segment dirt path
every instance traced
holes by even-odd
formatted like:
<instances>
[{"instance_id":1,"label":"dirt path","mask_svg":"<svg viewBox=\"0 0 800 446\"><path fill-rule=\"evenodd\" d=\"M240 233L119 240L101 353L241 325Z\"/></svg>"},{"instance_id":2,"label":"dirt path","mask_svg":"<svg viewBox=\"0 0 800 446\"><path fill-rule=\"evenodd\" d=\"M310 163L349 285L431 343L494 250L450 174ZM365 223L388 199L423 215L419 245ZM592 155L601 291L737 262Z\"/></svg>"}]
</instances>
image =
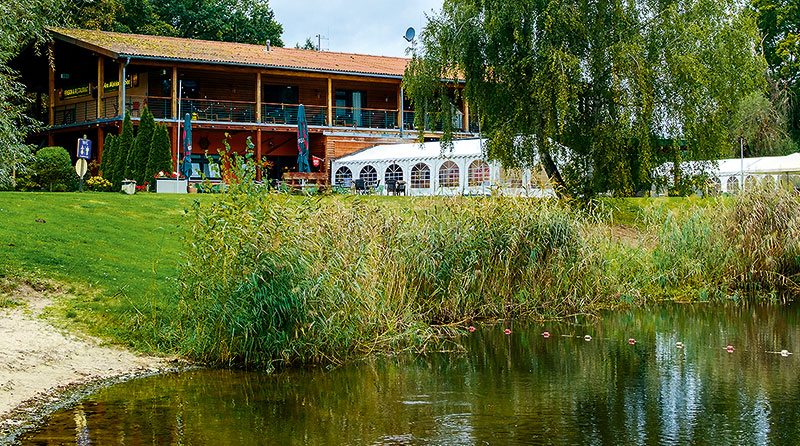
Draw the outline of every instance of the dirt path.
<instances>
[{"instance_id":1,"label":"dirt path","mask_svg":"<svg viewBox=\"0 0 800 446\"><path fill-rule=\"evenodd\" d=\"M2 443L3 431L15 425L26 423L25 413L35 411L37 406L45 405L59 397L60 391L72 387L125 375L146 374L174 367L174 363L166 359L139 355L121 348L104 346L96 339L68 334L39 318L43 309L53 302L45 294L22 284L14 293L13 299L23 304L9 308L0 308L0 443Z\"/></svg>"}]
</instances>

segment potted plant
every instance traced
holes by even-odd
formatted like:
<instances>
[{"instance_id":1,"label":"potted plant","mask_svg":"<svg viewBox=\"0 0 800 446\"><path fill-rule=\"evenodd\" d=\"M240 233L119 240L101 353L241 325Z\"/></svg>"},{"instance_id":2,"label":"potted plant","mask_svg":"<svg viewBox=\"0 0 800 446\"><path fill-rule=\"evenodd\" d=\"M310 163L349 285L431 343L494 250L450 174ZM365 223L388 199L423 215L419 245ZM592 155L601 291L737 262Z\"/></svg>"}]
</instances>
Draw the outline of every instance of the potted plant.
<instances>
[{"instance_id":1,"label":"potted plant","mask_svg":"<svg viewBox=\"0 0 800 446\"><path fill-rule=\"evenodd\" d=\"M161 170L156 176L156 193L186 193L187 191L188 181L180 176L178 172L173 172L170 174Z\"/></svg>"}]
</instances>

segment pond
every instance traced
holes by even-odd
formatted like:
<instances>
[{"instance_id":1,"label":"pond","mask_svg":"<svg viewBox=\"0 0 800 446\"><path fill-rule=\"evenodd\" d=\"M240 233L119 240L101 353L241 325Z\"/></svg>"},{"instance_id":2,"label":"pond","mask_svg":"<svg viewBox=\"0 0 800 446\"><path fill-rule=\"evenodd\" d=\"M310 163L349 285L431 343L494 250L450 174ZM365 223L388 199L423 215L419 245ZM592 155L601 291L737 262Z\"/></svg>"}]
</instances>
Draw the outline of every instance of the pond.
<instances>
[{"instance_id":1,"label":"pond","mask_svg":"<svg viewBox=\"0 0 800 446\"><path fill-rule=\"evenodd\" d=\"M21 439L22 444L230 445L275 444L351 445L426 444L441 445L520 444L584 445L589 444L800 444L800 305L781 306L693 305L670 304L650 309L604 313L600 319L581 323L481 325L458 340L467 353L444 353L368 360L329 370L306 370L270 375L254 372L223 370L202 370L144 378L102 389L75 406L54 414L45 426Z\"/></svg>"}]
</instances>

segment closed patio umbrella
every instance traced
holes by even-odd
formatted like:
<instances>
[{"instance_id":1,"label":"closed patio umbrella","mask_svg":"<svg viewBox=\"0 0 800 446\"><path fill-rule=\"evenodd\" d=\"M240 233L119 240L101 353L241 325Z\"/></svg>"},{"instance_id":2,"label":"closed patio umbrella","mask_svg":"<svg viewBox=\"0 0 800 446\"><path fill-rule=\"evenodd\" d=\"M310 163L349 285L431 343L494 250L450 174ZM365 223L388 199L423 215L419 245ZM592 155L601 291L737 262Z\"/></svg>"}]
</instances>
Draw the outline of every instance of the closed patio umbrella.
<instances>
[{"instance_id":1,"label":"closed patio umbrella","mask_svg":"<svg viewBox=\"0 0 800 446\"><path fill-rule=\"evenodd\" d=\"M191 132L192 126L190 113L185 113L185 122L183 132L183 139L184 149L180 172L184 175L187 180L191 177L192 169L191 157L192 147L192 139Z\"/></svg>"},{"instance_id":2,"label":"closed patio umbrella","mask_svg":"<svg viewBox=\"0 0 800 446\"><path fill-rule=\"evenodd\" d=\"M297 138L299 155L298 153L298 172L310 172L309 159L309 151L308 128L303 104L300 104L298 108L298 125Z\"/></svg>"}]
</instances>

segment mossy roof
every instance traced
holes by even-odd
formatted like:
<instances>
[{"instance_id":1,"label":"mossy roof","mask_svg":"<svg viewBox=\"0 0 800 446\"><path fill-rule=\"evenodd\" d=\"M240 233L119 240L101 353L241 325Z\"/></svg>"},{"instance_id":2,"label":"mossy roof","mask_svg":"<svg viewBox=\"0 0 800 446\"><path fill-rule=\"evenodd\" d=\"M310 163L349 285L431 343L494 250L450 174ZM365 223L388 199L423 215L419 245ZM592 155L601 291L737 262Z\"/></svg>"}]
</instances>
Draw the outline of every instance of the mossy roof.
<instances>
[{"instance_id":1,"label":"mossy roof","mask_svg":"<svg viewBox=\"0 0 800 446\"><path fill-rule=\"evenodd\" d=\"M408 59L403 58L307 50L277 47L272 46L268 52L266 46L249 44L121 33L92 30L59 28L49 28L55 37L64 41L103 53L114 58L123 58L163 60L229 65L241 65L266 68L290 69L308 71L350 73L360 75L373 75L393 77L402 77Z\"/></svg>"}]
</instances>

